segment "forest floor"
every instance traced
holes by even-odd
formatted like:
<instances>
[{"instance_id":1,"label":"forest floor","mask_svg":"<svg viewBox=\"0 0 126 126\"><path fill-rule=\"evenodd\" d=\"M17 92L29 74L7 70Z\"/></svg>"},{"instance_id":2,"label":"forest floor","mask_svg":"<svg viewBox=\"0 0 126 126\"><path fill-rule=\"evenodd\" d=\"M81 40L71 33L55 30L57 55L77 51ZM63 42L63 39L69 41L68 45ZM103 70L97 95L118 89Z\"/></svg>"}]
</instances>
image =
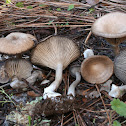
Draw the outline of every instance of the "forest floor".
<instances>
[{"instance_id":1,"label":"forest floor","mask_svg":"<svg viewBox=\"0 0 126 126\"><path fill-rule=\"evenodd\" d=\"M62 0L35 0L30 1L30 0L25 1L12 0L12 3L7 4L3 1L0 2L0 36L4 37L12 32L20 32L29 33L35 36L38 41L36 45L41 42L46 38L53 35L58 35L70 38L79 46L81 54L79 58L68 66L63 72L63 80L60 86L57 91L65 95L68 89L69 84L71 84L75 79L70 75L69 70L70 66L75 64L80 66L84 58L83 53L85 49L92 49L95 55L105 55L109 57L113 62L115 56L111 45L103 38L92 34L89 36L93 22L98 18L104 15L115 11L126 12L126 4L125 0L68 0L70 1ZM76 126L112 126L114 120L117 120L122 123L125 119L119 116L116 112L112 110L110 102L114 99L109 96L107 92L103 91L99 92L101 85L96 86L87 82L82 78L80 83L76 86L76 95L77 103L78 107L66 113L62 114L54 114L46 117L38 116L32 121L34 121L34 125L39 126ZM6 116L12 111L16 109L15 104L19 106L26 104L27 101L35 100L36 96L31 94L31 90L35 92L40 96L39 92L43 93L44 88L50 84L41 85L37 81L32 87L28 87L26 91L20 90L16 90L8 86L4 87L3 89L7 94L2 93L2 88L0 92L1 92L0 101L7 101L0 104L0 125L7 126L15 125L18 126L26 126L23 124L17 124L19 122L7 121ZM54 80L55 75L55 71L48 68L40 67L38 68L44 72L44 79ZM93 98L85 97L85 94L88 94L95 90L102 94L97 98ZM111 78L113 84L120 85L123 83L113 74ZM123 42L120 46L120 48L125 48L126 42ZM120 100L125 102L126 100L125 94ZM30 56L30 51L26 53L25 52L24 56ZM12 99L7 98L8 94ZM122 126L126 126L125 122ZM12 100L14 102L7 102ZM28 126L33 125L29 123ZM37 122L35 122L36 118Z\"/></svg>"}]
</instances>

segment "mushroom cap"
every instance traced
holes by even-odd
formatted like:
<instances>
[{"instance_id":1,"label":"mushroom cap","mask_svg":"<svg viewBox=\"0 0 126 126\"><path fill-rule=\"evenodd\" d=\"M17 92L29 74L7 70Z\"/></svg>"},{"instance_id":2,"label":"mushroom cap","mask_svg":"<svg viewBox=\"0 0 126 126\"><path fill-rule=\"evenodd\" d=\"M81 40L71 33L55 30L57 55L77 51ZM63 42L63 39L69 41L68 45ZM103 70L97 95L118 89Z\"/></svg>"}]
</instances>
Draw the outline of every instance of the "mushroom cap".
<instances>
[{"instance_id":1,"label":"mushroom cap","mask_svg":"<svg viewBox=\"0 0 126 126\"><path fill-rule=\"evenodd\" d=\"M111 12L113 13L109 13L97 19L93 24L91 30L92 28L92 33L96 35L101 36L107 38L118 38L125 37L126 35L126 14L122 12Z\"/></svg>"},{"instance_id":2,"label":"mushroom cap","mask_svg":"<svg viewBox=\"0 0 126 126\"><path fill-rule=\"evenodd\" d=\"M9 78L6 72L4 64L6 63L4 62L0 62L0 83L7 83L9 80Z\"/></svg>"},{"instance_id":3,"label":"mushroom cap","mask_svg":"<svg viewBox=\"0 0 126 126\"><path fill-rule=\"evenodd\" d=\"M35 64L45 66L53 69L56 70L57 66L59 63L63 64L63 69L64 69L73 61L79 57L80 53L78 46L71 40L65 37L64 37L55 36L51 37L43 42L38 44L32 51L31 56L31 62Z\"/></svg>"},{"instance_id":4,"label":"mushroom cap","mask_svg":"<svg viewBox=\"0 0 126 126\"><path fill-rule=\"evenodd\" d=\"M30 49L34 46L34 41L32 41L37 39L33 36L34 35L23 33L18 32L14 32L12 33L11 33L4 38L0 38L0 52L3 53L12 55L14 54L18 54L26 51Z\"/></svg>"},{"instance_id":5,"label":"mushroom cap","mask_svg":"<svg viewBox=\"0 0 126 126\"><path fill-rule=\"evenodd\" d=\"M76 72L79 72L80 74L80 65L74 65L70 67L69 71L71 75L71 76L76 77L75 74L76 76Z\"/></svg>"},{"instance_id":6,"label":"mushroom cap","mask_svg":"<svg viewBox=\"0 0 126 126\"><path fill-rule=\"evenodd\" d=\"M113 73L113 63L111 59L109 57L101 55L93 55L95 56L91 56L83 61L81 65L81 74L84 79L88 82L94 84L99 84L103 83L109 79Z\"/></svg>"},{"instance_id":7,"label":"mushroom cap","mask_svg":"<svg viewBox=\"0 0 126 126\"><path fill-rule=\"evenodd\" d=\"M13 78L15 76L19 78L17 79L25 79L29 77L30 75L31 77L31 73L33 69L33 68L31 63L25 59L10 59L5 62L5 67L6 71L8 74L9 78Z\"/></svg>"},{"instance_id":8,"label":"mushroom cap","mask_svg":"<svg viewBox=\"0 0 126 126\"><path fill-rule=\"evenodd\" d=\"M126 84L126 49L125 49L121 51L120 52L115 58L114 61L114 72L117 78L121 80L122 82Z\"/></svg>"}]
</instances>

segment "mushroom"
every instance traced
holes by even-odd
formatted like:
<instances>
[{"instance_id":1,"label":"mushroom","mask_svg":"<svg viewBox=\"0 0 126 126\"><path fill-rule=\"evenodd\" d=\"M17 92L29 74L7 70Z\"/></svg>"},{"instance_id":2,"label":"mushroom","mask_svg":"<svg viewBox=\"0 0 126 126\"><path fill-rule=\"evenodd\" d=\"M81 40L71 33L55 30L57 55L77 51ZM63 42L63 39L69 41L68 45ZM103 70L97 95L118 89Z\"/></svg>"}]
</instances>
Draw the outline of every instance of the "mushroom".
<instances>
[{"instance_id":1,"label":"mushroom","mask_svg":"<svg viewBox=\"0 0 126 126\"><path fill-rule=\"evenodd\" d=\"M115 58L114 61L114 70L115 76L119 79L124 83L126 84L126 49L125 49L121 51L120 52Z\"/></svg>"},{"instance_id":2,"label":"mushroom","mask_svg":"<svg viewBox=\"0 0 126 126\"><path fill-rule=\"evenodd\" d=\"M84 56L84 58L88 58L89 56L93 56L94 54L93 50L91 49L86 49L83 54Z\"/></svg>"},{"instance_id":3,"label":"mushroom","mask_svg":"<svg viewBox=\"0 0 126 126\"><path fill-rule=\"evenodd\" d=\"M120 86L118 86L114 84L112 84L111 91L109 93L110 96L115 98L119 98L123 96L126 92L126 85Z\"/></svg>"},{"instance_id":4,"label":"mushroom","mask_svg":"<svg viewBox=\"0 0 126 126\"><path fill-rule=\"evenodd\" d=\"M122 12L111 12L113 13L109 13L97 19L93 24L91 29L93 34L106 38L107 41L111 44L112 44L116 55L117 53L118 55L119 49L118 45L126 39L126 14Z\"/></svg>"},{"instance_id":5,"label":"mushroom","mask_svg":"<svg viewBox=\"0 0 126 126\"><path fill-rule=\"evenodd\" d=\"M32 65L28 60L24 59L19 59L15 58L17 59L10 59L5 62L5 66L6 72L9 77L12 80L10 84L11 87L16 89L20 88L24 88L28 86L26 82L27 82L31 85L33 85L36 80L39 79L37 80L42 80L42 71L38 70L34 70L33 72L33 68ZM27 81L24 81L25 80Z\"/></svg>"},{"instance_id":6,"label":"mushroom","mask_svg":"<svg viewBox=\"0 0 126 126\"><path fill-rule=\"evenodd\" d=\"M68 89L68 91L67 95L71 95L75 97L75 88L77 85L81 80L80 67L81 66L77 65L75 66L71 66L69 71L70 71L71 76L75 77L76 79L70 86Z\"/></svg>"},{"instance_id":7,"label":"mushroom","mask_svg":"<svg viewBox=\"0 0 126 126\"><path fill-rule=\"evenodd\" d=\"M0 41L0 51L1 53L13 55L21 53L26 51L30 49L34 46L34 41L32 41L37 39L33 36L34 35L18 32L14 32L9 34L4 38L1 38Z\"/></svg>"},{"instance_id":8,"label":"mushroom","mask_svg":"<svg viewBox=\"0 0 126 126\"><path fill-rule=\"evenodd\" d=\"M15 76L19 78L19 79L23 79L21 78L25 79L31 76L31 73L33 69L32 65L28 60L24 59L10 59L6 61L5 64L5 68L7 73L9 77L9 78L13 78Z\"/></svg>"},{"instance_id":9,"label":"mushroom","mask_svg":"<svg viewBox=\"0 0 126 126\"><path fill-rule=\"evenodd\" d=\"M50 86L45 88L44 91L44 93L43 96L45 100L48 97L53 97L61 95L61 94L55 92L59 86L62 80L62 72L70 63L78 58L80 54L80 52L77 45L71 40L65 37L53 36L43 42L38 44L32 51L31 60L33 64L45 66L50 68L56 70L56 72L55 81L51 83L51 85Z\"/></svg>"},{"instance_id":10,"label":"mushroom","mask_svg":"<svg viewBox=\"0 0 126 126\"><path fill-rule=\"evenodd\" d=\"M94 84L99 84L103 83L109 79L113 73L113 64L112 60L108 57L103 55L93 55L95 56L91 56L87 58L82 62L81 67L81 74L84 79L88 82Z\"/></svg>"},{"instance_id":11,"label":"mushroom","mask_svg":"<svg viewBox=\"0 0 126 126\"><path fill-rule=\"evenodd\" d=\"M12 88L24 88L24 84L26 87L27 85L23 83L26 83L20 80L25 79L26 79L32 75L32 73L31 73L33 69L32 65L28 60L24 59L10 59L5 62L5 66L6 72L10 79L11 77L12 81L10 85Z\"/></svg>"}]
</instances>

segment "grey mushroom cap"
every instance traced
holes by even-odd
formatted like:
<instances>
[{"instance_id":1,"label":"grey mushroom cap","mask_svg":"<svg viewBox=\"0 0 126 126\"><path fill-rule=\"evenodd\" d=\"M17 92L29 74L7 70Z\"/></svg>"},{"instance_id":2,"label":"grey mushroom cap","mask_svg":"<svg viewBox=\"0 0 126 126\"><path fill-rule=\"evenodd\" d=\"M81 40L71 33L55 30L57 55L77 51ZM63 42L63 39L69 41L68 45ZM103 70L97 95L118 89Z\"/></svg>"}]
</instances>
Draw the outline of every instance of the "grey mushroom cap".
<instances>
[{"instance_id":1,"label":"grey mushroom cap","mask_svg":"<svg viewBox=\"0 0 126 126\"><path fill-rule=\"evenodd\" d=\"M11 79L15 76L19 79L25 79L29 77L30 75L31 77L31 73L33 69L32 65L28 60L24 59L10 59L5 62L5 67L6 71L8 74L9 78L11 78Z\"/></svg>"},{"instance_id":2,"label":"grey mushroom cap","mask_svg":"<svg viewBox=\"0 0 126 126\"><path fill-rule=\"evenodd\" d=\"M113 66L114 66L112 61L109 57L102 55L93 55L95 56L91 56L83 61L81 65L81 74L84 79L88 82L94 84L100 84L105 82L106 81L112 76L113 72Z\"/></svg>"},{"instance_id":3,"label":"grey mushroom cap","mask_svg":"<svg viewBox=\"0 0 126 126\"><path fill-rule=\"evenodd\" d=\"M0 83L6 83L10 80L9 79L8 75L5 69L5 62L0 62Z\"/></svg>"},{"instance_id":4,"label":"grey mushroom cap","mask_svg":"<svg viewBox=\"0 0 126 126\"><path fill-rule=\"evenodd\" d=\"M27 51L33 47L34 45L34 40L36 40L36 39L33 35L24 33L16 32L14 32L9 34L4 38L0 38L0 52L5 54L9 54L12 55L21 53Z\"/></svg>"},{"instance_id":5,"label":"grey mushroom cap","mask_svg":"<svg viewBox=\"0 0 126 126\"><path fill-rule=\"evenodd\" d=\"M126 36L126 13L120 12L113 12L109 13L97 19L93 24L91 29L93 34L98 35L96 36L101 36L107 38L121 38Z\"/></svg>"},{"instance_id":6,"label":"grey mushroom cap","mask_svg":"<svg viewBox=\"0 0 126 126\"><path fill-rule=\"evenodd\" d=\"M125 49L121 51L120 52L115 58L114 61L114 72L117 78L121 80L122 82L126 84L126 49Z\"/></svg>"},{"instance_id":7,"label":"grey mushroom cap","mask_svg":"<svg viewBox=\"0 0 126 126\"><path fill-rule=\"evenodd\" d=\"M63 64L63 69L65 69L71 62L75 60L80 56L80 52L78 46L71 40L65 37L55 36L52 37L37 45L32 51L31 59L32 63L39 65L45 66L53 69L56 70L58 63Z\"/></svg>"}]
</instances>

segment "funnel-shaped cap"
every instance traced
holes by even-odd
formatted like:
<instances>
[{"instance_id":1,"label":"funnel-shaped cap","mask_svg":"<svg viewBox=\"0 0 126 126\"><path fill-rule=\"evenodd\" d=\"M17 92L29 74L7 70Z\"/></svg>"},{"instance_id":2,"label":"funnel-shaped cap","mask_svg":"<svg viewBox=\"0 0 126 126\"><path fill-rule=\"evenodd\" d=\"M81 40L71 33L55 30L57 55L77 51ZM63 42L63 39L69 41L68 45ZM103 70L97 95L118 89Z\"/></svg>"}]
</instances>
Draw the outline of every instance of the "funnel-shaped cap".
<instances>
[{"instance_id":1,"label":"funnel-shaped cap","mask_svg":"<svg viewBox=\"0 0 126 126\"><path fill-rule=\"evenodd\" d=\"M83 61L81 65L81 73L83 78L88 82L94 84L99 84L103 83L109 79L113 73L113 63L111 59L109 57L101 55L93 55L95 56L91 56Z\"/></svg>"},{"instance_id":2,"label":"funnel-shaped cap","mask_svg":"<svg viewBox=\"0 0 126 126\"><path fill-rule=\"evenodd\" d=\"M31 59L32 63L39 65L45 66L51 68L55 70L56 69L58 64L63 64L63 69L64 69L73 61L79 57L80 53L78 46L71 40L67 38L64 37L54 36L37 45L36 48L33 49Z\"/></svg>"}]
</instances>

